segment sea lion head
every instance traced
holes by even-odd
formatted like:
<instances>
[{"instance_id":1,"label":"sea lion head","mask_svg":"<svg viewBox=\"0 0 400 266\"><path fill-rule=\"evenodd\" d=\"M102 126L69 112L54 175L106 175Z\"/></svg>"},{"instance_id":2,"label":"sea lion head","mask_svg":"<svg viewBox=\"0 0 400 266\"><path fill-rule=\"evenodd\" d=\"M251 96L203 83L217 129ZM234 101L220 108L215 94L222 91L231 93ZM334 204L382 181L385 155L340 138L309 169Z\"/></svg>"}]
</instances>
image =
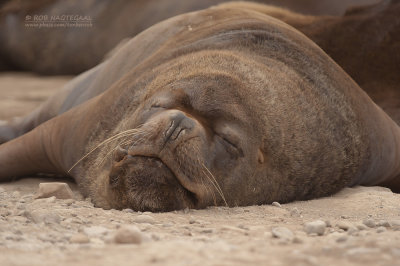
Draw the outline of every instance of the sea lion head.
<instances>
[{"instance_id":1,"label":"sea lion head","mask_svg":"<svg viewBox=\"0 0 400 266\"><path fill-rule=\"evenodd\" d=\"M114 202L122 208L127 207L137 210L161 211L187 208L200 208L211 205L238 205L238 188L245 188L249 176L254 175L258 168L257 165L264 162L264 156L259 148L260 143L255 136L257 127L251 112L251 103L241 95L246 85L231 74L206 72L186 77L182 77L160 88L159 86L145 96L142 104L135 113L135 126L130 136L121 142L128 142L122 145L115 151L111 169L109 173L109 193L115 196Z\"/></svg>"}]
</instances>

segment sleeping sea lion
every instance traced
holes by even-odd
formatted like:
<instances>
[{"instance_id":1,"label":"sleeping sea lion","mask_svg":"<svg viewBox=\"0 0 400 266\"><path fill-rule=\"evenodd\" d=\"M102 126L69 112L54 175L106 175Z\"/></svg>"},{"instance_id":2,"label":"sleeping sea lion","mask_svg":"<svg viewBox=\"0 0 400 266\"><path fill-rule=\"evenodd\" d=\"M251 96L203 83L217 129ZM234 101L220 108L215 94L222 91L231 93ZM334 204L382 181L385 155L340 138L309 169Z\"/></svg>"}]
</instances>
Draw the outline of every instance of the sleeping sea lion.
<instances>
[{"instance_id":1,"label":"sleeping sea lion","mask_svg":"<svg viewBox=\"0 0 400 266\"><path fill-rule=\"evenodd\" d=\"M398 189L400 182L400 129L335 62L310 40L292 27L274 18L250 9L216 7L174 17L152 27L133 38L111 58L73 80L40 108L27 117L0 126L0 135L5 143L0 145L0 180L8 180L13 177L43 172L69 175L74 178L85 196L90 196L96 206L106 208L163 211L186 208L202 208L212 205L239 206L310 199L330 195L347 186L361 185L386 185Z\"/></svg>"}]
</instances>

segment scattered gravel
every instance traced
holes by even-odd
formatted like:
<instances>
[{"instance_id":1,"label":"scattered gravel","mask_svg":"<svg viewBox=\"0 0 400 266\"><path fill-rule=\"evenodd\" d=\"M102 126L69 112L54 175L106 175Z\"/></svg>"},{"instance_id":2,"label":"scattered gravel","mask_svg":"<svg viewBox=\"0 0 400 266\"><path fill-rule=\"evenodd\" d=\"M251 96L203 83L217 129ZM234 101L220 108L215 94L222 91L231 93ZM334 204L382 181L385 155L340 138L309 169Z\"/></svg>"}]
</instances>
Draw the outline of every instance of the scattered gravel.
<instances>
[{"instance_id":1,"label":"scattered gravel","mask_svg":"<svg viewBox=\"0 0 400 266\"><path fill-rule=\"evenodd\" d=\"M105 261L121 264L121 260L146 265L155 261L168 265L180 265L177 260L185 264L189 261L196 260L195 265L203 265L198 260L204 257L220 263L228 258L234 262L245 262L251 266L256 260L262 264L283 265L273 262L278 259L286 265L324 265L335 266L340 262L335 258L344 258L350 261L366 261L368 265L379 265L378 261L384 261L391 265L396 265L393 261L400 258L399 251L395 250L400 232L395 230L400 224L395 211L387 212L393 216L374 215L377 226L372 230L355 217L367 217L367 212L356 214L345 220L337 220L341 215L342 209L334 204L325 215L326 208L319 207L319 200L286 204L279 208L270 205L228 208L211 207L205 210L193 210L163 213L138 212L128 209L121 211L95 208L89 200L71 199L57 199L54 195L48 198L34 199L32 194L17 193L4 191L0 196L0 259L5 266L13 264L3 262L11 250L17 250L26 257L38 256L52 259L50 264L65 265L49 253L74 254L79 250L80 254L77 260L82 261L85 256L91 256L89 260L96 258L109 258ZM41 265L41 263L32 263L30 258L28 265ZM349 200L349 209L356 209ZM332 222L338 226L326 228ZM397 209L398 202L394 202L392 206ZM381 253L373 251L378 246ZM315 203L314 208L305 205ZM303 218L311 221L303 224ZM37 252L28 256L30 250ZM298 216L301 208L302 218ZM363 208L370 212L372 208ZM184 254L191 254L186 259ZM384 241L377 238L384 237Z\"/></svg>"}]
</instances>

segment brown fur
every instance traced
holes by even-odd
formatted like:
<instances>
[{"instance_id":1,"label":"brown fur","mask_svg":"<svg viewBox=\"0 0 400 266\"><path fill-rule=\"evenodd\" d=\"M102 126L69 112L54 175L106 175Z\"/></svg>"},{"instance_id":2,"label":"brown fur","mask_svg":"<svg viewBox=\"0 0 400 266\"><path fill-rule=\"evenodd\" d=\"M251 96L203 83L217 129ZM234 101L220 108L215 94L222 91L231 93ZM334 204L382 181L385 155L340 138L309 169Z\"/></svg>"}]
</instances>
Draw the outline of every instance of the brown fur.
<instances>
[{"instance_id":1,"label":"brown fur","mask_svg":"<svg viewBox=\"0 0 400 266\"><path fill-rule=\"evenodd\" d=\"M308 199L332 194L344 187L359 184L374 185L389 181L398 184L400 171L400 129L357 85L345 72L316 45L302 34L285 23L249 9L216 7L175 17L153 26L132 39L110 59L72 81L61 92L33 114L13 124L0 126L0 135L13 130L15 135L24 133L23 127L30 124L36 127L31 131L0 146L0 178L4 180L13 176L21 176L38 172L51 172L71 175L77 182L82 192L93 199L96 205L105 208L126 208L157 211L188 207L201 208L211 205L247 205Z\"/></svg>"},{"instance_id":2,"label":"brown fur","mask_svg":"<svg viewBox=\"0 0 400 266\"><path fill-rule=\"evenodd\" d=\"M250 4L244 2L223 4L224 7L245 8L255 10L279 19L298 29L315 42L343 68L377 104L391 116L399 125L400 123L400 28L400 1L395 1L386 0L374 5L357 7L349 9L345 16L341 17L323 16L306 16L283 9L254 3Z\"/></svg>"}]
</instances>

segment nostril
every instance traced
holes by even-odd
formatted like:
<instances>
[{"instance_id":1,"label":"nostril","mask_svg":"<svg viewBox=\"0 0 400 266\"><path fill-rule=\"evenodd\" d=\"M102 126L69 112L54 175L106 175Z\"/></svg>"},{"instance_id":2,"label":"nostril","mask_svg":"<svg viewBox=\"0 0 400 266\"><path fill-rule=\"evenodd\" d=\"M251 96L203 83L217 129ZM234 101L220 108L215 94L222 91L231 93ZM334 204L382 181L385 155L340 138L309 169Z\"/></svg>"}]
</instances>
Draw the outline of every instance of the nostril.
<instances>
[{"instance_id":1,"label":"nostril","mask_svg":"<svg viewBox=\"0 0 400 266\"><path fill-rule=\"evenodd\" d=\"M185 128L180 126L181 127L176 128L172 135L171 135L170 139L175 140L185 131Z\"/></svg>"},{"instance_id":2,"label":"nostril","mask_svg":"<svg viewBox=\"0 0 400 266\"><path fill-rule=\"evenodd\" d=\"M114 161L118 162L122 160L128 153L127 150L122 148L123 147L118 146L114 153L113 160L114 158Z\"/></svg>"},{"instance_id":3,"label":"nostril","mask_svg":"<svg viewBox=\"0 0 400 266\"><path fill-rule=\"evenodd\" d=\"M180 126L182 121L184 120L186 116L185 115L181 113L176 113L178 114L174 114L171 118L171 122L168 128L165 132L165 141L168 142L171 138L172 136L172 139L176 139L182 130L184 130L184 128Z\"/></svg>"}]
</instances>

